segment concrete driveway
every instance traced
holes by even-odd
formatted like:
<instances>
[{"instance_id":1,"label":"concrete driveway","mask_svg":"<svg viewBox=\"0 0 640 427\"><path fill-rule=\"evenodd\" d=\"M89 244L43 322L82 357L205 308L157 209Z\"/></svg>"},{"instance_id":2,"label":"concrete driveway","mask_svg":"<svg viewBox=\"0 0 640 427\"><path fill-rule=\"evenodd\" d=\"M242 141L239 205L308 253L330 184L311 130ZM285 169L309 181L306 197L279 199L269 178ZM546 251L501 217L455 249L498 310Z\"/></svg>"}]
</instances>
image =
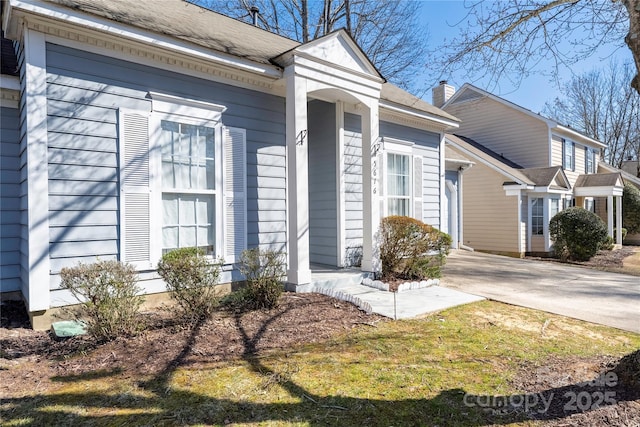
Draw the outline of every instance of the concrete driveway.
<instances>
[{"instance_id":1,"label":"concrete driveway","mask_svg":"<svg viewBox=\"0 0 640 427\"><path fill-rule=\"evenodd\" d=\"M440 285L502 302L540 310L640 333L640 277L599 271L547 261L524 260L475 252L454 251L447 259Z\"/></svg>"}]
</instances>

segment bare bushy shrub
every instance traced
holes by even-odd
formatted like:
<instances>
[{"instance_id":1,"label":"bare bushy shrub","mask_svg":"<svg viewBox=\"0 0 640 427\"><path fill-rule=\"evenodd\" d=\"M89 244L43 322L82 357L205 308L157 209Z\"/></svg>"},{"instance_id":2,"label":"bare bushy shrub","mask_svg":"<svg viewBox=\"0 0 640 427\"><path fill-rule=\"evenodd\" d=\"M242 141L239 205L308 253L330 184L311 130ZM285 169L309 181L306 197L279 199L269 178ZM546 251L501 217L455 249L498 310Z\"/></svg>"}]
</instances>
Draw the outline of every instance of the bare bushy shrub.
<instances>
[{"instance_id":1,"label":"bare bushy shrub","mask_svg":"<svg viewBox=\"0 0 640 427\"><path fill-rule=\"evenodd\" d=\"M245 288L241 289L237 300L239 304L248 309L268 309L276 307L280 296L284 289L283 282L286 274L285 270L286 260L283 252L272 250L267 250L256 248L242 251L239 267L240 271L244 274L247 283Z\"/></svg>"},{"instance_id":2,"label":"bare bushy shrub","mask_svg":"<svg viewBox=\"0 0 640 427\"><path fill-rule=\"evenodd\" d=\"M132 335L141 329L142 323L139 314L139 310L144 298L138 295L141 290L137 285L138 278L134 267L129 264L113 261L99 261L91 264L80 264L74 267L63 268L60 273L61 279L61 288L69 290L81 304L77 307L65 310L77 320L84 322L88 333L98 341L108 341L120 336Z\"/></svg>"},{"instance_id":3,"label":"bare bushy shrub","mask_svg":"<svg viewBox=\"0 0 640 427\"><path fill-rule=\"evenodd\" d=\"M196 248L179 248L163 255L158 265L158 273L166 283L172 299L177 303L177 317L187 323L195 324L211 316L220 301L220 291L216 288L220 275L220 262L212 260L205 256L203 250Z\"/></svg>"},{"instance_id":4,"label":"bare bushy shrub","mask_svg":"<svg viewBox=\"0 0 640 427\"><path fill-rule=\"evenodd\" d=\"M389 280L395 278L412 280L439 277L441 266L443 265L451 244L451 239L449 235L440 231L435 228L416 219L404 216L390 216L382 219L380 229L380 254L383 279Z\"/></svg>"}]
</instances>

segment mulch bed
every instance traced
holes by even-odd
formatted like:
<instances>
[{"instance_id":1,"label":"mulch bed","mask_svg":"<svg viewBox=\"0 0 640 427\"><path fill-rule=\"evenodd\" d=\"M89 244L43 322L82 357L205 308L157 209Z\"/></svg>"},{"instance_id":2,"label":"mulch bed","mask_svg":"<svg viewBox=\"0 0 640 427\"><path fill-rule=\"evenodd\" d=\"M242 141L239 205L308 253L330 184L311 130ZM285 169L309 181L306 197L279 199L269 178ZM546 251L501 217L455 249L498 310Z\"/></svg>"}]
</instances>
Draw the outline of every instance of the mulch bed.
<instances>
[{"instance_id":1,"label":"mulch bed","mask_svg":"<svg viewBox=\"0 0 640 427\"><path fill-rule=\"evenodd\" d=\"M374 314L368 315L351 304L318 294L297 294L285 293L277 309L238 313L223 310L195 330L174 324L166 312L145 313L148 330L134 337L123 338L99 345L87 337L55 340L50 333L31 330L22 303L5 302L1 305L2 323L0 330L0 394L7 397L7 390L14 397L50 392L61 384L60 378L68 378L107 375L124 377L157 378L179 366L195 367L219 361L227 361L258 357L277 349L281 350L300 344L321 342L360 326L376 324L386 319ZM538 419L551 426L640 426L640 349L620 360L605 356L592 358L552 357L542 362L524 364L514 376L512 386L526 394L554 392L553 404L547 412L540 414L533 411L524 415L524 419ZM570 394L587 393L581 403L588 397L594 403L598 392L614 391L616 404L586 411L571 411L569 417L565 408ZM590 380L604 372L615 372L619 380L615 387L590 388L579 383ZM505 418L490 416L499 426Z\"/></svg>"},{"instance_id":2,"label":"mulch bed","mask_svg":"<svg viewBox=\"0 0 640 427\"><path fill-rule=\"evenodd\" d=\"M145 313L146 330L135 337L121 338L99 345L86 336L57 340L48 332L35 331L30 328L22 303L4 302L1 307L2 321L0 332L0 382L3 390L11 390L13 395L33 392L34 380L44 387L51 377L77 375L106 370L126 376L139 375L156 375L178 365L192 365L237 359L253 355L259 355L274 349L285 349L299 344L321 342L360 325L377 323L385 318L374 314L366 314L351 304L318 294L303 294L285 293L276 309L237 313L221 310L195 330L174 324L166 312ZM16 319L23 319L20 325Z\"/></svg>"},{"instance_id":3,"label":"mulch bed","mask_svg":"<svg viewBox=\"0 0 640 427\"><path fill-rule=\"evenodd\" d=\"M629 246L625 245L621 249L609 251L607 250L601 250L593 257L588 261L562 261L556 258L546 257L528 257L528 258L537 260L572 264L600 270L615 270L623 267L623 260L637 252L640 252L640 246Z\"/></svg>"}]
</instances>

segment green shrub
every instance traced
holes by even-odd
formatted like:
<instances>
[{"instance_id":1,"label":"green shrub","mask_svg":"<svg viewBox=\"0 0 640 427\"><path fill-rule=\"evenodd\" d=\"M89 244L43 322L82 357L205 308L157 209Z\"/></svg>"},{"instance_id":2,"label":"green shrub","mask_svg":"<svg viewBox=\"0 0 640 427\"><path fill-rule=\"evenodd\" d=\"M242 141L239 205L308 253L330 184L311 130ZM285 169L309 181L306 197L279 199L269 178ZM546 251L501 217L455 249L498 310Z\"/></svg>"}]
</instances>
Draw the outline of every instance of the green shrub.
<instances>
[{"instance_id":1,"label":"green shrub","mask_svg":"<svg viewBox=\"0 0 640 427\"><path fill-rule=\"evenodd\" d=\"M611 236L607 236L605 240L601 245L599 249L601 250L605 250L610 251L614 249L615 245L615 241L613 237Z\"/></svg>"},{"instance_id":2,"label":"green shrub","mask_svg":"<svg viewBox=\"0 0 640 427\"><path fill-rule=\"evenodd\" d=\"M450 236L418 220L404 216L390 216L382 219L380 229L380 255L383 279L399 278L404 279L419 279L439 277L441 265L443 265L451 243Z\"/></svg>"},{"instance_id":3,"label":"green shrub","mask_svg":"<svg viewBox=\"0 0 640 427\"><path fill-rule=\"evenodd\" d=\"M553 248L555 256L564 260L569 259L583 261L588 260L597 253L599 249L606 245L608 234L607 225L595 214L582 208L576 207L561 211L552 218L549 224L550 237L554 243Z\"/></svg>"},{"instance_id":4,"label":"green shrub","mask_svg":"<svg viewBox=\"0 0 640 427\"><path fill-rule=\"evenodd\" d=\"M220 262L215 262L206 257L201 249L195 248L179 248L163 255L158 265L158 273L166 283L168 289L171 293L171 297L177 304L177 314L179 318L188 323L197 323L211 316L219 302L219 292L216 287L220 274Z\"/></svg>"},{"instance_id":5,"label":"green shrub","mask_svg":"<svg viewBox=\"0 0 640 427\"><path fill-rule=\"evenodd\" d=\"M286 260L283 252L271 250L262 250L258 248L255 248L242 251L239 268L246 279L246 287L237 292L239 294L234 297L236 305L246 309L268 309L276 307L279 299L284 289L283 282L286 274L285 270Z\"/></svg>"},{"instance_id":6,"label":"green shrub","mask_svg":"<svg viewBox=\"0 0 640 427\"><path fill-rule=\"evenodd\" d=\"M140 330L142 324L139 314L139 309L144 299L137 294L142 290L137 286L137 274L133 266L116 261L99 261L91 264L80 264L74 267L64 268L60 271L61 281L61 288L69 290L80 303L79 308L66 311L77 319L84 322L88 333L98 341L108 341L120 336L132 335Z\"/></svg>"},{"instance_id":7,"label":"green shrub","mask_svg":"<svg viewBox=\"0 0 640 427\"><path fill-rule=\"evenodd\" d=\"M640 233L640 190L632 184L628 183L624 185L622 202L623 208L623 225L627 230L627 232L633 234Z\"/></svg>"}]
</instances>

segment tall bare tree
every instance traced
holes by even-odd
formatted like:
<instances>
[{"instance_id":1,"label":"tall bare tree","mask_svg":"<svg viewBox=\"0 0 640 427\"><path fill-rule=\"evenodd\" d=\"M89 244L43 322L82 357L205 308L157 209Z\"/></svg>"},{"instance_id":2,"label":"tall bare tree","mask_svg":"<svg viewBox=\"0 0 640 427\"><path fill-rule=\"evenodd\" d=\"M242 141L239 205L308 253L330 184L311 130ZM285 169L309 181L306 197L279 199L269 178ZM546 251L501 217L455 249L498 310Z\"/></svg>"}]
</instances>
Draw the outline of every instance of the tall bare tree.
<instances>
[{"instance_id":1,"label":"tall bare tree","mask_svg":"<svg viewBox=\"0 0 640 427\"><path fill-rule=\"evenodd\" d=\"M623 48L625 41L634 56L636 74L640 69L640 0L525 0L499 1L469 0L468 13L464 20L467 24L460 34L438 49L438 54L433 57L434 70L441 69L447 73L462 70L477 76L481 73L491 75L494 83L503 78L513 79L517 83L532 72L541 72L534 67L542 60L552 60L555 64L552 75L563 67L570 66L594 53L604 43L616 43ZM640 93L640 76L630 78L631 85Z\"/></svg>"},{"instance_id":2,"label":"tall bare tree","mask_svg":"<svg viewBox=\"0 0 640 427\"><path fill-rule=\"evenodd\" d=\"M634 67L630 64L611 62L607 68L593 70L576 76L560 90L563 96L545 104L544 113L549 116L582 132L591 137L604 142L607 146L604 155L606 162L620 169L623 160L637 157L640 152L640 95L628 83L634 75Z\"/></svg>"},{"instance_id":3,"label":"tall bare tree","mask_svg":"<svg viewBox=\"0 0 640 427\"><path fill-rule=\"evenodd\" d=\"M340 28L345 28L368 56L385 78L404 88L412 88L425 60L427 32L426 27L418 22L418 13L421 7L420 2L404 0L208 0L189 0L234 18L251 21L250 8L257 7L260 11L258 25L267 30L304 43L322 36Z\"/></svg>"}]
</instances>

